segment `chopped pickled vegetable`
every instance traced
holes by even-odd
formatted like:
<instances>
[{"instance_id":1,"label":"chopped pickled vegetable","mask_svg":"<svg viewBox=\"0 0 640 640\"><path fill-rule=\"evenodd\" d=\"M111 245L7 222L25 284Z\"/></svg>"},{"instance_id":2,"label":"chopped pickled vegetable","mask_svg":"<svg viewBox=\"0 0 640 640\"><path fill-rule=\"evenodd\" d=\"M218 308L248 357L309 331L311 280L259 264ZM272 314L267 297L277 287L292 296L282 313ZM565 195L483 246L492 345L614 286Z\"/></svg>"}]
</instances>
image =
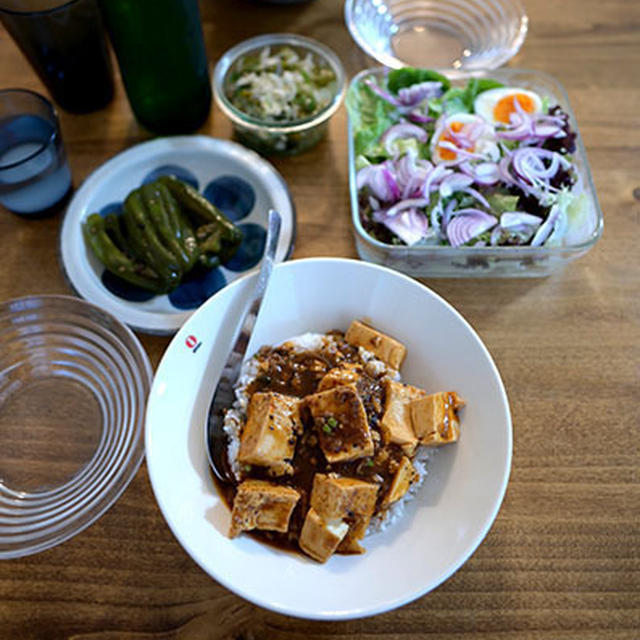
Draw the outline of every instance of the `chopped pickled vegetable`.
<instances>
[{"instance_id":1,"label":"chopped pickled vegetable","mask_svg":"<svg viewBox=\"0 0 640 640\"><path fill-rule=\"evenodd\" d=\"M311 117L329 105L335 94L335 86L336 76L332 69L309 52L299 52L290 47L286 46L274 51L271 47L266 47L256 54L247 55L239 60L228 77L226 89L227 95L231 102L241 111L252 117L265 121L282 122L291 122Z\"/></svg>"}]
</instances>

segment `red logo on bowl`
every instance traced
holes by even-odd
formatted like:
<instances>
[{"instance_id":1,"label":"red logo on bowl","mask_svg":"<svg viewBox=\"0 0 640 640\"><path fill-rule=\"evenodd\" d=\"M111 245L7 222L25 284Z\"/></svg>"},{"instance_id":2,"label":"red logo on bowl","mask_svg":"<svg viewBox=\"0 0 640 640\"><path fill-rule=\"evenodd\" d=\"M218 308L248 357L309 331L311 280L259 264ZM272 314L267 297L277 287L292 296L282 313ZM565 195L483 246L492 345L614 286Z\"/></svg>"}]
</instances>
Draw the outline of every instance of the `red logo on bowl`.
<instances>
[{"instance_id":1,"label":"red logo on bowl","mask_svg":"<svg viewBox=\"0 0 640 640\"><path fill-rule=\"evenodd\" d=\"M193 335L189 335L185 340L185 345L191 350L195 353L198 350L202 343L198 341L198 339Z\"/></svg>"}]
</instances>

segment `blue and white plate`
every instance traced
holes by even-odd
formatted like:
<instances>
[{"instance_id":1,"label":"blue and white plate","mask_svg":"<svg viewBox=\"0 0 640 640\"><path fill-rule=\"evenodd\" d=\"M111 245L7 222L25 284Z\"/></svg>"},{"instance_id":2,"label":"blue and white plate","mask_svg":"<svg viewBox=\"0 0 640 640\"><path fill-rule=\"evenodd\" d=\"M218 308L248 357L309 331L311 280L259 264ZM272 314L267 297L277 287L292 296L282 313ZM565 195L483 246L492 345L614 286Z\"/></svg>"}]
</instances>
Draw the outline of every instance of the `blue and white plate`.
<instances>
[{"instance_id":1,"label":"blue and white plate","mask_svg":"<svg viewBox=\"0 0 640 640\"><path fill-rule=\"evenodd\" d=\"M272 165L255 153L235 143L205 136L179 136L157 139L134 146L109 160L90 175L73 197L65 215L61 231L60 250L63 269L71 285L80 296L102 307L133 328L148 333L169 334L178 330L195 309L228 283L259 265L264 249L268 209L275 208L282 216L282 230L275 261L287 260L292 250L295 233L295 209L285 181ZM130 191L168 172L189 183L223 211L244 233L244 240L237 254L225 265L185 279L175 290L166 295L155 295L128 284L107 272L84 242L81 223L92 213L106 214L120 210L123 201Z\"/></svg>"}]
</instances>

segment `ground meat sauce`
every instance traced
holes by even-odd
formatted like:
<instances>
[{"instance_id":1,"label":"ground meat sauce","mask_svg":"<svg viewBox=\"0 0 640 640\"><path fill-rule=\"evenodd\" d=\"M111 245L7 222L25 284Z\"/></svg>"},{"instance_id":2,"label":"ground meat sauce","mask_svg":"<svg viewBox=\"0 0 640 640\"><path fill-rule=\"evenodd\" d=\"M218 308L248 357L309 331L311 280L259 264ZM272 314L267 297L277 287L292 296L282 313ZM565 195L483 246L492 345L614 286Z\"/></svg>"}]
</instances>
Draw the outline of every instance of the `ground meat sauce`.
<instances>
[{"instance_id":1,"label":"ground meat sauce","mask_svg":"<svg viewBox=\"0 0 640 640\"><path fill-rule=\"evenodd\" d=\"M387 370L371 372L368 367L362 366L358 371L357 391L363 403L374 444L374 456L360 458L352 461L332 464L328 463L319 444L319 437L332 438L318 430L308 409L302 403L300 413L304 433L298 436L293 461L294 475L272 477L262 468L253 465L244 478L263 479L275 484L293 487L300 492L301 497L292 514L288 533L256 530L249 533L264 542L299 552L298 540L308 509L314 474L335 472L342 476L355 478L380 485L375 515L381 513L381 502L389 488L403 455L402 449L394 444L383 445L379 426L385 403L384 380ZM300 398L316 393L319 382L330 370L348 363L363 365L358 348L346 343L343 332L333 331L328 334L336 339L318 350L293 349L285 345L278 347L262 347L255 357L261 363L260 373L247 387L248 394L271 391ZM236 485L222 484L216 479L219 491L231 509L236 490ZM349 424L340 424L342 435L335 437L335 447L343 446L350 439Z\"/></svg>"}]
</instances>

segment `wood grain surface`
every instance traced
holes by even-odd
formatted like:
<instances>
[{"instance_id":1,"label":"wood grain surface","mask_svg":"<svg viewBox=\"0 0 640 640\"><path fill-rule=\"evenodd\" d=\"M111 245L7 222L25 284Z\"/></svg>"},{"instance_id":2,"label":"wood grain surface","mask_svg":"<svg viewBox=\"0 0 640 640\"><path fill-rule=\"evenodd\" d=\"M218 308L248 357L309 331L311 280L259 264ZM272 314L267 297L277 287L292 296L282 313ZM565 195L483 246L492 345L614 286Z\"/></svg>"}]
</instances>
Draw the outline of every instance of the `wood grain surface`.
<instances>
[{"instance_id":1,"label":"wood grain surface","mask_svg":"<svg viewBox=\"0 0 640 640\"><path fill-rule=\"evenodd\" d=\"M340 623L313 623L269 613L236 597L204 574L175 541L156 506L144 465L118 502L94 525L61 546L34 556L0 563L0 638L97 640L224 639L434 639L628 640L640 638L640 477L639 473L640 369L640 4L635 0L525 0L531 26L525 44L510 65L551 72L566 88L577 116L605 218L605 234L591 252L556 276L532 280L433 280L426 283L458 308L478 331L499 365L511 403L514 429L513 469L506 497L494 526L471 559L440 587L412 604L374 618ZM291 187L299 218L294 258L323 255L356 257L351 230L347 178L346 114L343 107L331 122L328 138L304 156L273 161ZM290 7L246 0L202 0L201 5L210 63L214 63L231 44L263 32L290 31L321 39L336 50L351 76L371 63L353 43L345 27L341 0L319 0ZM60 218L27 222L0 209L0 299L39 293L71 293L59 269L57 241ZM107 158L151 136L135 124L119 79L114 102L101 112L80 116L61 113L62 128L76 187ZM0 83L2 88L16 86L45 91L5 31L0 29ZM215 107L200 133L229 139L231 127ZM155 366L169 342L167 338L140 336Z\"/></svg>"}]
</instances>

